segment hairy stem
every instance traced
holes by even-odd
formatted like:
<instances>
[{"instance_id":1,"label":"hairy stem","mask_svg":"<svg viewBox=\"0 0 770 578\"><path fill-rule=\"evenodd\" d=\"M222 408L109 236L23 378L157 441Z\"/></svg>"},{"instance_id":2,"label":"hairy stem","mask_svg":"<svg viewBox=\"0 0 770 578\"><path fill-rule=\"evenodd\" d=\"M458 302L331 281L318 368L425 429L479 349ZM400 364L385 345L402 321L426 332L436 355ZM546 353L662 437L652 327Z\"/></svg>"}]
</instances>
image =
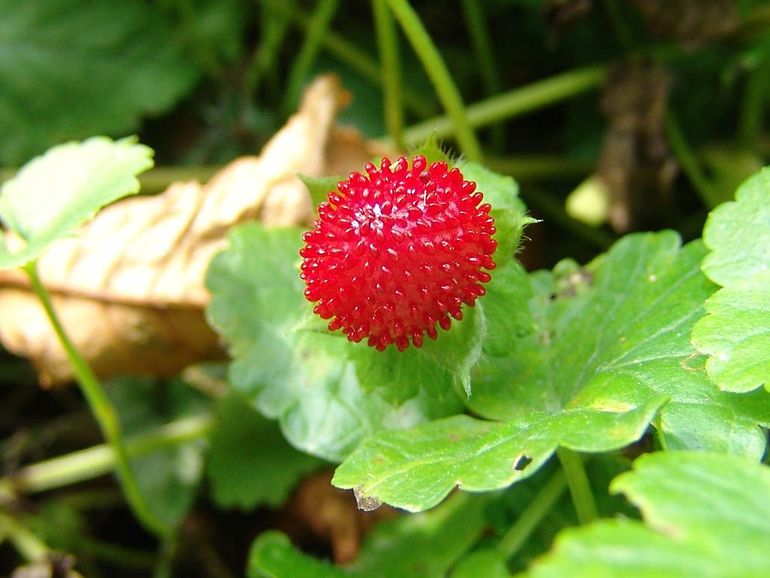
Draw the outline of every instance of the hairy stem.
<instances>
[{"instance_id":1,"label":"hairy stem","mask_svg":"<svg viewBox=\"0 0 770 578\"><path fill-rule=\"evenodd\" d=\"M402 91L399 60L398 41L392 16L387 7L387 0L372 0L372 4L382 72L382 82L384 98L384 113L385 123L389 135L399 150L405 150L406 146L403 137L403 124Z\"/></svg>"},{"instance_id":2,"label":"hairy stem","mask_svg":"<svg viewBox=\"0 0 770 578\"><path fill-rule=\"evenodd\" d=\"M563 494L567 486L567 478L562 470L558 470L539 491L533 499L498 543L497 548L509 561L526 542L532 532L554 506Z\"/></svg>"},{"instance_id":3,"label":"hairy stem","mask_svg":"<svg viewBox=\"0 0 770 578\"><path fill-rule=\"evenodd\" d=\"M116 409L109 399L102 385L85 360L69 338L53 307L49 294L41 282L37 270L37 263L33 261L25 267L31 286L41 303L56 334L71 364L80 387L103 434L114 454L116 471L128 503L139 521L150 531L160 536L168 534L171 530L155 516L146 503L131 469L119 419Z\"/></svg>"},{"instance_id":4,"label":"hairy stem","mask_svg":"<svg viewBox=\"0 0 770 578\"><path fill-rule=\"evenodd\" d=\"M557 449L557 455L561 463L569 488L572 499L580 524L586 524L594 520L598 517L597 510L594 498L581 456L576 452L563 447Z\"/></svg>"},{"instance_id":5,"label":"hairy stem","mask_svg":"<svg viewBox=\"0 0 770 578\"><path fill-rule=\"evenodd\" d=\"M599 86L604 80L607 67L595 66L572 70L544 80L538 81L468 106L465 112L468 122L473 129L526 114L582 94ZM408 144L420 144L433 134L439 139L454 135L457 129L452 118L444 115L418 123L406 129L404 137ZM383 144L391 144L386 138Z\"/></svg>"},{"instance_id":6,"label":"hairy stem","mask_svg":"<svg viewBox=\"0 0 770 578\"><path fill-rule=\"evenodd\" d=\"M405 33L418 57L421 61L426 72L454 127L454 132L461 150L468 159L478 161L482 159L482 151L467 115L458 89L451 77L444 61L416 13L407 0L386 0Z\"/></svg>"}]
</instances>

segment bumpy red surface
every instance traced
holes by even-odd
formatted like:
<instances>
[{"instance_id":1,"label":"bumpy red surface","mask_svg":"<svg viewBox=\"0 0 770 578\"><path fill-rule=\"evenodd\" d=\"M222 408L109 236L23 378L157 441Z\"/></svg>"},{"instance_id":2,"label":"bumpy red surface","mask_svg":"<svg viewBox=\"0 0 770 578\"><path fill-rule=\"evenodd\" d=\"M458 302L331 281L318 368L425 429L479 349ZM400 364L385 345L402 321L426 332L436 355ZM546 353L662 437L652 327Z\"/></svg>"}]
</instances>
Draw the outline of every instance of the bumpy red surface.
<instances>
[{"instance_id":1,"label":"bumpy red surface","mask_svg":"<svg viewBox=\"0 0 770 578\"><path fill-rule=\"evenodd\" d=\"M402 351L411 343L421 348L424 334L433 339L437 337L436 323L445 330L451 326L451 317L462 319L462 304L473 306L477 298L486 292L482 284L492 279L488 271L495 267L492 255L496 247L494 219L490 216L490 205L481 203L483 195L475 190L475 183L464 180L457 168L449 170L445 162L433 163L429 168L424 157L415 156L410 167L406 158L400 157L394 164L384 158L379 169L373 164L366 165L366 174L354 173L338 184L338 192L329 192L328 201L320 204L314 228L304 235L305 246L302 250L301 278L306 282L305 297L316 304L314 311L324 319L331 319L329 330L341 329L354 343L366 339L368 344L382 351L392 343Z\"/></svg>"}]
</instances>

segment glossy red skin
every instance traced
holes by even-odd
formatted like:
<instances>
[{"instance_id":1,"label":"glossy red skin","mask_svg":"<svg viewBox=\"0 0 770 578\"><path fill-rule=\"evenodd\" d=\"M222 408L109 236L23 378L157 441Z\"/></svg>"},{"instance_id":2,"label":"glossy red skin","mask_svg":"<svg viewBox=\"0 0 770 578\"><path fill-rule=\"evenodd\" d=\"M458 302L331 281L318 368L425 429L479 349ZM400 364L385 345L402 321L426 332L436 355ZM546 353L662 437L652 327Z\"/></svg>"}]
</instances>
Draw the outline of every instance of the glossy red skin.
<instances>
[{"instance_id":1,"label":"glossy red skin","mask_svg":"<svg viewBox=\"0 0 770 578\"><path fill-rule=\"evenodd\" d=\"M475 191L475 183L464 180L459 170L439 161L428 167L423 156L415 156L411 164L402 156L393 163L384 158L379 169L371 163L366 166L366 174L352 173L318 208L319 218L303 238L301 277L306 282L305 297L316 305L313 311L325 319L331 319L329 330L342 330L350 341L357 342L366 339L368 344L382 351L392 343L401 351L411 344L421 348L424 334L434 340L437 336L436 325L446 330L451 326L451 318L462 319L462 304L473 306L477 298L485 293L483 285L492 278L487 271L495 268L492 256L496 248L494 219L490 215L490 205L482 203L483 195Z\"/></svg>"}]
</instances>

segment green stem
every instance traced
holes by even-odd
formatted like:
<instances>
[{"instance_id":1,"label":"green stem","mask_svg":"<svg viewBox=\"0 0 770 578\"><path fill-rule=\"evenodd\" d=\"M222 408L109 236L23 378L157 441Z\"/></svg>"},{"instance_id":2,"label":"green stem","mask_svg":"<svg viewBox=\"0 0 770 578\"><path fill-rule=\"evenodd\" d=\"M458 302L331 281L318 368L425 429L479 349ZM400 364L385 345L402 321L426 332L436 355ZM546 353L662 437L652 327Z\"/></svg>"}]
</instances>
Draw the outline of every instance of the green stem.
<instances>
[{"instance_id":1,"label":"green stem","mask_svg":"<svg viewBox=\"0 0 770 578\"><path fill-rule=\"evenodd\" d=\"M399 150L405 150L406 146L403 137L403 113L401 92L402 92L397 34L392 16L388 10L386 0L372 0L372 5L382 70L382 82L384 97L384 114L386 127L389 135Z\"/></svg>"},{"instance_id":2,"label":"green stem","mask_svg":"<svg viewBox=\"0 0 770 578\"><path fill-rule=\"evenodd\" d=\"M280 49L287 35L289 27L289 15L285 13L279 13L269 10L267 6L263 6L262 15L260 40L252 58L247 74L245 83L246 97L249 101L254 98L264 75L274 67Z\"/></svg>"},{"instance_id":3,"label":"green stem","mask_svg":"<svg viewBox=\"0 0 770 578\"><path fill-rule=\"evenodd\" d=\"M332 30L328 30L321 40L323 46L327 51L375 86L382 87L382 77L378 70L379 66L377 62L354 44ZM311 19L300 12L292 12L290 4L282 0L262 0L270 9L287 17L302 30L307 31L311 24ZM429 101L406 88L403 93L404 105L412 112L421 117L429 116L434 110Z\"/></svg>"},{"instance_id":4,"label":"green stem","mask_svg":"<svg viewBox=\"0 0 770 578\"><path fill-rule=\"evenodd\" d=\"M287 109L293 109L298 101L302 86L307 78L320 49L322 40L326 34L335 13L339 5L339 0L320 0L307 28L305 39L293 64L287 84L286 92L287 96L285 103Z\"/></svg>"},{"instance_id":5,"label":"green stem","mask_svg":"<svg viewBox=\"0 0 770 578\"><path fill-rule=\"evenodd\" d=\"M595 66L568 71L556 76L527 85L468 106L466 111L467 119L471 127L477 128L526 114L546 107L594 89L602 83L606 75L606 66ZM420 144L432 135L439 139L453 135L457 129L451 118L445 115L421 122L406 129L405 138L408 144ZM384 139L383 144L393 144Z\"/></svg>"},{"instance_id":6,"label":"green stem","mask_svg":"<svg viewBox=\"0 0 770 578\"><path fill-rule=\"evenodd\" d=\"M597 510L594 498L581 456L577 453L561 446L557 451L557 455L561 463L570 491L572 499L580 524L586 524L594 520L598 517Z\"/></svg>"},{"instance_id":7,"label":"green stem","mask_svg":"<svg viewBox=\"0 0 770 578\"><path fill-rule=\"evenodd\" d=\"M489 94L496 94L500 89L500 82L491 41L491 37L489 33L483 11L483 4L475 0L462 0L462 5L471 42L478 65L485 92Z\"/></svg>"},{"instance_id":8,"label":"green stem","mask_svg":"<svg viewBox=\"0 0 770 578\"><path fill-rule=\"evenodd\" d=\"M459 147L464 154L469 160L479 161L483 158L481 148L467 116L462 99L458 90L450 75L445 63L438 50L428 34L418 16L407 0L387 0L392 11L404 31L433 85L436 92L453 124Z\"/></svg>"},{"instance_id":9,"label":"green stem","mask_svg":"<svg viewBox=\"0 0 770 578\"><path fill-rule=\"evenodd\" d=\"M78 549L83 552L105 562L122 567L137 570L146 571L154 566L156 559L155 554L141 550L137 550L120 545L81 536L78 542Z\"/></svg>"},{"instance_id":10,"label":"green stem","mask_svg":"<svg viewBox=\"0 0 770 578\"><path fill-rule=\"evenodd\" d=\"M161 543L153 572L153 578L171 578L173 573L173 563L176 551L176 540L171 536L163 540Z\"/></svg>"},{"instance_id":11,"label":"green stem","mask_svg":"<svg viewBox=\"0 0 770 578\"><path fill-rule=\"evenodd\" d=\"M746 80L741 107L740 126L740 139L742 146L749 150L753 150L756 146L763 124L765 108L765 87L770 69L770 58L765 58L761 55L757 55L758 62Z\"/></svg>"},{"instance_id":12,"label":"green stem","mask_svg":"<svg viewBox=\"0 0 770 578\"><path fill-rule=\"evenodd\" d=\"M136 480L131 470L120 423L117 412L98 379L69 338L54 309L47 291L41 282L37 270L37 265L34 260L24 268L30 281L31 286L41 303L58 338L72 366L79 385L104 436L113 451L116 462L116 471L127 500L138 520L150 531L161 536L172 531L151 512L143 498Z\"/></svg>"},{"instance_id":13,"label":"green stem","mask_svg":"<svg viewBox=\"0 0 770 578\"><path fill-rule=\"evenodd\" d=\"M0 501L12 499L15 494L40 492L58 488L92 479L115 471L117 462L116 454L108 444L101 444L96 446L26 466L9 477L0 479ZM168 447L177 445L203 437L210 431L213 421L210 416L205 415L185 418L165 425L145 434L127 439L125 445L128 456L132 458L141 457Z\"/></svg>"},{"instance_id":14,"label":"green stem","mask_svg":"<svg viewBox=\"0 0 770 578\"><path fill-rule=\"evenodd\" d=\"M491 96L499 92L501 84L492 46L491 36L488 29L484 12L484 5L476 0L462 0L462 5L465 16L465 21L467 26L484 89L485 96ZM502 125L494 125L492 135L495 148L501 148L504 140L504 134Z\"/></svg>"},{"instance_id":15,"label":"green stem","mask_svg":"<svg viewBox=\"0 0 770 578\"><path fill-rule=\"evenodd\" d=\"M501 539L497 547L506 559L510 560L526 542L532 532L554 506L563 494L567 486L567 480L563 470L558 470L539 491L523 512L519 516L516 521Z\"/></svg>"},{"instance_id":16,"label":"green stem","mask_svg":"<svg viewBox=\"0 0 770 578\"><path fill-rule=\"evenodd\" d=\"M721 202L720 195L703 172L695 155L685 137L675 116L669 111L665 119L665 129L669 144L683 171L702 200L708 208L713 208Z\"/></svg>"},{"instance_id":17,"label":"green stem","mask_svg":"<svg viewBox=\"0 0 770 578\"><path fill-rule=\"evenodd\" d=\"M29 562L39 561L44 559L51 550L38 537L14 518L0 511L0 536L4 536L8 538L22 557Z\"/></svg>"}]
</instances>

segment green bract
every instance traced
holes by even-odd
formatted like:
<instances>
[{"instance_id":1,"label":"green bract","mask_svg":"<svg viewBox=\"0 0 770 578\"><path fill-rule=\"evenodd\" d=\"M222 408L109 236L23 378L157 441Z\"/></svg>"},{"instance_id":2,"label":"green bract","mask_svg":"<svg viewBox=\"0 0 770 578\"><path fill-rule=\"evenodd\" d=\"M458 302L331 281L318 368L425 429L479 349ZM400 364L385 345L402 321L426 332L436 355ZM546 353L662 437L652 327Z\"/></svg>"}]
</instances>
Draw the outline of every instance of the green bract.
<instances>
[{"instance_id":1,"label":"green bract","mask_svg":"<svg viewBox=\"0 0 770 578\"><path fill-rule=\"evenodd\" d=\"M578 529L564 531L557 539L554 550L539 561L525 576L533 578L591 578L617 576L632 578L690 578L695 576L717 578L761 578L770 574L770 558L767 554L767 545L770 540L770 469L737 456L689 452L664 452L643 456L635 462L634 471L621 475L612 484L613 491L624 493L641 511L645 524L631 520L606 520Z\"/></svg>"},{"instance_id":2,"label":"green bract","mask_svg":"<svg viewBox=\"0 0 770 578\"><path fill-rule=\"evenodd\" d=\"M435 505L456 486L472 491L487 491L504 487L537 471L559 445L583 452L601 452L625 446L638 439L652 422L657 428L660 441L669 448L699 448L746 454L759 459L763 453L766 439L757 424L768 424L769 397L763 394L744 397L721 392L707 379L700 359L689 343L689 333L713 288L698 268L705 250L697 243L681 248L676 234L666 233L629 236L584 269L564 263L555 273L537 273L532 276L531 322L537 330L525 336L510 335L508 357L486 357L473 372L473 393L467 404L477 414L493 422L461 415L419 426L409 431L381 432L370 437L338 468L333 483L342 488L355 488L360 497L381 501L415 512Z\"/></svg>"},{"instance_id":3,"label":"green bract","mask_svg":"<svg viewBox=\"0 0 770 578\"><path fill-rule=\"evenodd\" d=\"M57 146L25 165L14 178L4 184L0 190L0 221L23 241L20 248L8 248L0 238L0 269L22 266L36 259L52 241L72 235L78 227L94 216L99 209L116 200L139 191L139 183L135 176L153 166L152 150L131 138L114 141L104 137L95 137L80 143L70 143Z\"/></svg>"},{"instance_id":4,"label":"green bract","mask_svg":"<svg viewBox=\"0 0 770 578\"><path fill-rule=\"evenodd\" d=\"M727 203L712 211L704 229L704 242L711 252L703 261L703 270L709 278L723 287L706 302L707 315L695 325L692 335L693 343L702 352L710 356L706 365L709 377L724 391L743 392L752 390L763 384L770 388L770 169L765 169L749 179L737 190L735 202Z\"/></svg>"}]
</instances>

